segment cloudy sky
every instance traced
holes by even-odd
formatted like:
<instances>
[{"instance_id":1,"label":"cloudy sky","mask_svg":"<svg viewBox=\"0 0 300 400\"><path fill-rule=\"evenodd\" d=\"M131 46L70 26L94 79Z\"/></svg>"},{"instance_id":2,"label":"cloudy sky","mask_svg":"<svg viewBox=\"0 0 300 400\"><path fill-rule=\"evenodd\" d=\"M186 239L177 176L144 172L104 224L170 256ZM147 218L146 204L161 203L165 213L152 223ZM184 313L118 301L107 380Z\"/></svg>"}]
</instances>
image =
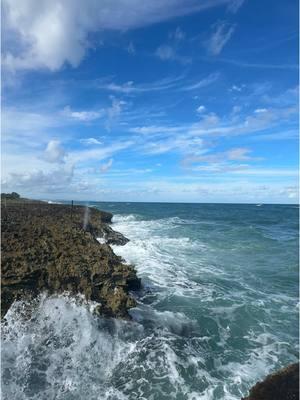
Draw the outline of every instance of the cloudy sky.
<instances>
[{"instance_id":1,"label":"cloudy sky","mask_svg":"<svg viewBox=\"0 0 300 400\"><path fill-rule=\"evenodd\" d=\"M2 0L2 191L16 191L25 196L46 199L137 201L293 203L297 201L298 145L297 140L298 118L298 53L297 0L260 1L256 0L70 0Z\"/></svg>"}]
</instances>

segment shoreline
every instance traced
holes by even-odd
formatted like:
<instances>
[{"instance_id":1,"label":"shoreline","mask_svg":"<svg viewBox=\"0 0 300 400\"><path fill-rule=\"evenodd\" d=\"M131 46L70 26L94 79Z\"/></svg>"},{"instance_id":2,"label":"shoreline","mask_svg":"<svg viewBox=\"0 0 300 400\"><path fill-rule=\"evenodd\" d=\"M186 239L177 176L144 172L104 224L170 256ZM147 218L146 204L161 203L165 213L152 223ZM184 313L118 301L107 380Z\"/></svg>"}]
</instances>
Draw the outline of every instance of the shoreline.
<instances>
[{"instance_id":1,"label":"shoreline","mask_svg":"<svg viewBox=\"0 0 300 400\"><path fill-rule=\"evenodd\" d=\"M83 294L87 300L92 300L98 303L96 313L103 316L130 319L128 310L136 305L135 301L129 292L140 289L141 283L133 266L125 264L111 249L110 244L124 245L129 241L120 233L114 231L109 224L112 218L112 213L100 211L92 207L74 206L19 199L15 201L8 200L1 203L2 219L2 245L1 315L4 316L13 302L19 299L34 297L45 290L50 294L68 292L72 294ZM100 243L98 238L103 238L106 243Z\"/></svg>"},{"instance_id":2,"label":"shoreline","mask_svg":"<svg viewBox=\"0 0 300 400\"><path fill-rule=\"evenodd\" d=\"M2 204L2 234L6 239L5 269L7 264L15 266L15 276L9 274L5 270L5 280L4 291L8 296L11 292L15 299L36 296L45 291L50 294L62 294L66 291L70 293L69 297L75 298L78 293L84 295L86 299L98 303L90 312L99 316L119 318L126 320L130 319L129 309L135 306L135 301L129 292L141 288L141 281L137 278L135 269L126 263L126 257L121 258L115 254L109 244L124 245L129 241L121 232L128 234L127 230L114 231L110 225L113 215L109 212L100 211L94 207L77 206L29 201L23 201L7 202L6 207ZM298 386L299 364L292 364L269 375L261 375L261 380L249 390L248 396L242 399L253 400L299 399L297 391ZM46 265L38 268L45 274L40 276L36 273L41 255ZM27 251L23 246L20 259L20 247L21 243L28 247ZM88 274L78 281L82 271ZM30 265L31 271L25 271L25 264ZM134 236L130 246L135 246ZM52 263L58 263L55 269ZM13 279L19 279L19 282L13 282ZM35 291L33 285L38 285ZM28 259L28 252L32 254ZM31 303L28 308L30 313Z\"/></svg>"}]
</instances>

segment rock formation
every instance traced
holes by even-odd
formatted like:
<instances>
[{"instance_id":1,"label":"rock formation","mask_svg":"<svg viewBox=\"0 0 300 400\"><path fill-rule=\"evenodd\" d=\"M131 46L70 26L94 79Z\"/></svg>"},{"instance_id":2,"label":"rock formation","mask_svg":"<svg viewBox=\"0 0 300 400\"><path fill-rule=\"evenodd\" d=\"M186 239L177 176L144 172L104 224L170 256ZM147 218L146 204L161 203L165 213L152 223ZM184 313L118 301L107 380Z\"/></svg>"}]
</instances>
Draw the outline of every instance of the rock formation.
<instances>
[{"instance_id":1,"label":"rock formation","mask_svg":"<svg viewBox=\"0 0 300 400\"><path fill-rule=\"evenodd\" d=\"M82 293L88 299L98 302L97 312L102 315L129 318L128 309L135 306L135 301L129 292L140 288L140 281L137 277L133 267L123 263L121 258L115 255L108 243L125 244L128 240L121 234L113 231L107 223L111 222L112 214L100 211L94 208L36 202L8 201L1 205L2 215L2 276L1 285L2 289L1 298L2 306L1 313L3 317L14 300L36 295L43 291L50 293L61 293L66 291L72 294ZM101 245L97 240L98 237L103 237L107 243Z\"/></svg>"},{"instance_id":2,"label":"rock formation","mask_svg":"<svg viewBox=\"0 0 300 400\"><path fill-rule=\"evenodd\" d=\"M297 363L284 368L279 371L267 376L262 382L258 382L250 391L249 396L241 400L299 400L299 364Z\"/></svg>"}]
</instances>

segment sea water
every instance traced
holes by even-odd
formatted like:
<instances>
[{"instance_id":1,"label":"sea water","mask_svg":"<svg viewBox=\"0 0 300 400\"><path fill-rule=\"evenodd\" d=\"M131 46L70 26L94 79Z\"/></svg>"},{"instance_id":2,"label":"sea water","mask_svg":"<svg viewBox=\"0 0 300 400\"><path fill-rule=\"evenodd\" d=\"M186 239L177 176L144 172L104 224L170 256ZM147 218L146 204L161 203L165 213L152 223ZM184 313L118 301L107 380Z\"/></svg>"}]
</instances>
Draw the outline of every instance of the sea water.
<instances>
[{"instance_id":1,"label":"sea water","mask_svg":"<svg viewBox=\"0 0 300 400\"><path fill-rule=\"evenodd\" d=\"M298 205L173 204L127 203L90 203L90 205L113 213L113 228L129 238L130 242L124 246L113 246L113 250L127 262L134 264L143 285L141 292L136 293L137 307L131 310L132 321L110 320L94 316L92 312L94 304L65 296L40 296L31 306L31 317L28 321L25 302L14 303L2 327L2 399L60 400L95 399L196 400L236 400L247 394L250 387L267 374L298 360Z\"/></svg>"}]
</instances>

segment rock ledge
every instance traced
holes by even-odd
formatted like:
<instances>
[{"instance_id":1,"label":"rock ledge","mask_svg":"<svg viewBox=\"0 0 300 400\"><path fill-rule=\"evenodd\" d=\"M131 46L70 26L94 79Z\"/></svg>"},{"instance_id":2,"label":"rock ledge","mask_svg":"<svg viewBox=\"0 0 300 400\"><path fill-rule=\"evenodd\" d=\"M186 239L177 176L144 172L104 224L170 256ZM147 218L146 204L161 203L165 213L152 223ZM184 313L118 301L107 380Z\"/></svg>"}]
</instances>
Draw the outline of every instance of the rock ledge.
<instances>
[{"instance_id":1,"label":"rock ledge","mask_svg":"<svg viewBox=\"0 0 300 400\"><path fill-rule=\"evenodd\" d=\"M14 300L37 295L43 291L50 293L61 293L66 291L72 294L84 294L86 298L98 302L97 313L106 316L125 318L129 318L128 310L136 304L134 299L129 292L140 288L141 282L132 266L124 264L121 258L115 255L108 243L119 244L125 244L128 240L121 234L113 231L107 223L111 222L112 214L88 207L32 202L28 201L7 201L1 204L2 218L2 272L1 315L4 316ZM104 237L107 243L101 244L96 240L100 237Z\"/></svg>"}]
</instances>

